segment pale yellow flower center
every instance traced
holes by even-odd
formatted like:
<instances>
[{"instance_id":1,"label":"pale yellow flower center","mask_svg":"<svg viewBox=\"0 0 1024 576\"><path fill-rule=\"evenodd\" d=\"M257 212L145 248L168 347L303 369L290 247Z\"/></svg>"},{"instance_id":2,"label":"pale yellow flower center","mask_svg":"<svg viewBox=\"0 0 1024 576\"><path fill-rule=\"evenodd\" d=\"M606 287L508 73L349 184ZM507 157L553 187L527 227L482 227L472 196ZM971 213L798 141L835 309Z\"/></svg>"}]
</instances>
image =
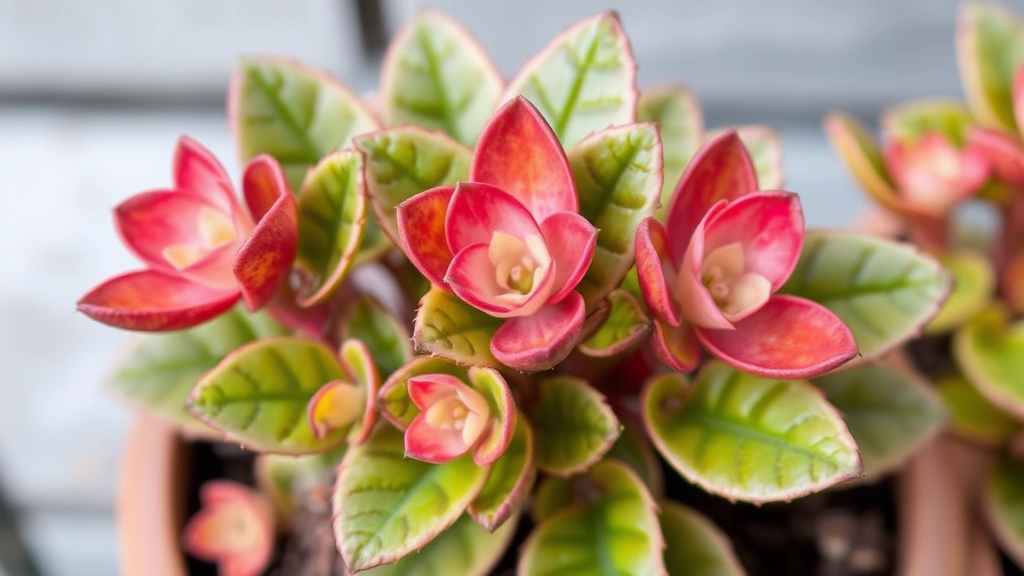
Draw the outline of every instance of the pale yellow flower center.
<instances>
[{"instance_id":1,"label":"pale yellow flower center","mask_svg":"<svg viewBox=\"0 0 1024 576\"><path fill-rule=\"evenodd\" d=\"M525 239L500 231L494 231L488 247L488 257L494 268L495 280L498 286L506 292L498 298L514 303L520 303L535 290L536 282L546 274L551 264L551 259L543 239L534 234L527 234Z\"/></svg>"},{"instance_id":2,"label":"pale yellow flower center","mask_svg":"<svg viewBox=\"0 0 1024 576\"><path fill-rule=\"evenodd\" d=\"M485 399L476 391L468 388L463 390L458 394L438 401L426 410L426 421L431 427L441 430L452 430L461 431L462 440L468 446L475 444L482 434L490 416L490 407Z\"/></svg>"},{"instance_id":3,"label":"pale yellow flower center","mask_svg":"<svg viewBox=\"0 0 1024 576\"><path fill-rule=\"evenodd\" d=\"M742 246L738 241L718 248L710 252L704 260L701 276L704 285L727 319L734 321L740 320L761 307L770 298L771 282L762 275L745 270L745 257Z\"/></svg>"},{"instance_id":4,"label":"pale yellow flower center","mask_svg":"<svg viewBox=\"0 0 1024 576\"><path fill-rule=\"evenodd\" d=\"M236 240L236 234L234 224L228 215L208 207L204 207L199 210L197 218L197 229L201 244L178 244L165 247L162 253L165 259L178 269L186 268L207 255L211 251Z\"/></svg>"}]
</instances>

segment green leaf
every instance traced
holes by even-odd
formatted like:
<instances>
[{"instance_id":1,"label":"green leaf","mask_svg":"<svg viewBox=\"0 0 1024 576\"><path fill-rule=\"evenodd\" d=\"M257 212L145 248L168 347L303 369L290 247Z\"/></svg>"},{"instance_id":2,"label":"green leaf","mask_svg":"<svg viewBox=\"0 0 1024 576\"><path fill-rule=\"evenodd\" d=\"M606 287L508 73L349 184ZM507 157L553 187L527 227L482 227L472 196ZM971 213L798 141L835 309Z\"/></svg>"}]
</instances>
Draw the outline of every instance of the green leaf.
<instances>
[{"instance_id":1,"label":"green leaf","mask_svg":"<svg viewBox=\"0 0 1024 576\"><path fill-rule=\"evenodd\" d=\"M958 327L973 318L985 308L991 300L995 287L995 273L988 258L977 252L966 250L947 254L940 257L941 264L953 277L952 291L937 315L925 327L926 333L942 333Z\"/></svg>"},{"instance_id":2,"label":"green leaf","mask_svg":"<svg viewBox=\"0 0 1024 576\"><path fill-rule=\"evenodd\" d=\"M381 91L388 125L414 124L432 130L441 130L462 143L472 145L477 140L484 125L491 116L503 87L503 80L490 58L475 39L458 23L436 11L424 10L396 34L389 47L382 70Z\"/></svg>"},{"instance_id":3,"label":"green leaf","mask_svg":"<svg viewBox=\"0 0 1024 576\"><path fill-rule=\"evenodd\" d=\"M351 448L340 466L334 495L335 537L347 567L354 572L393 562L424 546L453 524L479 492L486 481L487 470L475 465L469 455L438 466L404 457L404 443L402 433L388 426L379 426L365 443Z\"/></svg>"},{"instance_id":4,"label":"green leaf","mask_svg":"<svg viewBox=\"0 0 1024 576\"><path fill-rule=\"evenodd\" d=\"M832 146L858 184L882 205L898 214L902 214L905 210L904 200L899 196L887 168L883 153L871 132L857 120L844 114L833 112L827 115L824 122L825 131Z\"/></svg>"},{"instance_id":5,"label":"green leaf","mask_svg":"<svg viewBox=\"0 0 1024 576\"><path fill-rule=\"evenodd\" d=\"M737 133L750 155L755 167L758 181L759 189L766 190L781 189L784 184L785 170L784 172L782 145L776 132L765 126L750 125L736 128Z\"/></svg>"},{"instance_id":6,"label":"green leaf","mask_svg":"<svg viewBox=\"0 0 1024 576\"><path fill-rule=\"evenodd\" d=\"M668 573L674 576L744 576L745 573L735 554L732 544L722 531L703 515L692 509L676 502L667 501L660 503L661 509L659 517L661 527L665 540L664 558Z\"/></svg>"},{"instance_id":7,"label":"green leaf","mask_svg":"<svg viewBox=\"0 0 1024 576\"><path fill-rule=\"evenodd\" d=\"M366 216L365 186L362 175L361 157L353 150L347 149L330 154L310 170L302 185L297 201L297 209L299 220L299 241L295 264L295 271L299 281L296 291L299 304L307 307L322 303L333 295L345 277L360 245Z\"/></svg>"},{"instance_id":8,"label":"green leaf","mask_svg":"<svg viewBox=\"0 0 1024 576\"><path fill-rule=\"evenodd\" d=\"M969 111L962 103L952 100L919 100L902 104L887 110L882 116L882 128L886 138L901 140L915 141L929 132L938 132L944 135L955 145L959 147L966 143L968 130L974 123Z\"/></svg>"},{"instance_id":9,"label":"green leaf","mask_svg":"<svg viewBox=\"0 0 1024 576\"><path fill-rule=\"evenodd\" d=\"M983 488L982 501L990 528L1000 545L1017 564L1024 566L1024 463L1012 454L1004 454L998 460L987 479Z\"/></svg>"},{"instance_id":10,"label":"green leaf","mask_svg":"<svg viewBox=\"0 0 1024 576\"><path fill-rule=\"evenodd\" d=\"M630 466L642 479L650 492L656 497L661 497L664 493L664 480L660 460L643 430L638 424L632 424L628 421L624 421L621 433L606 455L607 458L614 458Z\"/></svg>"},{"instance_id":11,"label":"green leaf","mask_svg":"<svg viewBox=\"0 0 1024 576\"><path fill-rule=\"evenodd\" d=\"M624 464L607 459L597 464L585 475L573 479L577 503L545 519L533 532L523 546L518 574L522 576L565 576L572 574L595 576L618 576L632 574L656 576L667 574L662 555L663 538L655 512L656 507L640 479Z\"/></svg>"},{"instance_id":12,"label":"green leaf","mask_svg":"<svg viewBox=\"0 0 1024 576\"><path fill-rule=\"evenodd\" d=\"M308 170L329 153L348 145L353 136L374 130L379 127L372 113L348 89L326 74L304 66L292 60L264 57L248 57L241 60L235 74L229 96L229 116L242 161L246 162L260 154L270 154L281 164L292 190L297 192Z\"/></svg>"},{"instance_id":13,"label":"green leaf","mask_svg":"<svg viewBox=\"0 0 1024 576\"><path fill-rule=\"evenodd\" d=\"M395 209L397 205L418 193L438 186L453 185L459 181L468 179L472 150L440 133L428 132L414 126L404 126L380 131L357 138L354 145L365 155L365 168L368 193L375 213L383 229L396 245L400 244Z\"/></svg>"},{"instance_id":14,"label":"green leaf","mask_svg":"<svg viewBox=\"0 0 1024 576\"><path fill-rule=\"evenodd\" d=\"M359 574L363 576L484 576L490 573L506 551L515 534L516 522L511 520L493 533L487 531L476 524L467 516L463 516L418 552L407 556L393 565L382 565Z\"/></svg>"},{"instance_id":15,"label":"green leaf","mask_svg":"<svg viewBox=\"0 0 1024 576\"><path fill-rule=\"evenodd\" d=\"M776 132L767 126L755 125L745 125L747 126L732 127L728 129L736 132L747 151L754 165L757 177L759 189L766 190L782 189L784 182L784 170L782 145ZM710 140L724 133L726 129L715 129L706 136Z\"/></svg>"},{"instance_id":16,"label":"green leaf","mask_svg":"<svg viewBox=\"0 0 1024 576\"><path fill-rule=\"evenodd\" d=\"M593 135L572 148L567 154L579 195L580 213L598 229L597 245L591 266L577 288L591 306L616 287L633 264L636 228L643 219L653 215L658 202L662 185L661 160L661 142L654 124L640 124L609 129Z\"/></svg>"},{"instance_id":17,"label":"green leaf","mask_svg":"<svg viewBox=\"0 0 1024 576\"><path fill-rule=\"evenodd\" d=\"M961 76L967 98L973 113L983 125L1017 132L1012 99L1013 78L1018 68L1024 60L1024 28L1014 14L1002 6L987 2L972 2L964 5L959 16L957 39L957 50Z\"/></svg>"},{"instance_id":18,"label":"green leaf","mask_svg":"<svg viewBox=\"0 0 1024 576\"><path fill-rule=\"evenodd\" d=\"M387 378L413 356L407 326L391 313L383 309L377 301L368 295L362 294L353 303L342 323L340 328L342 340L354 338L363 342L369 349L382 378Z\"/></svg>"},{"instance_id":19,"label":"green leaf","mask_svg":"<svg viewBox=\"0 0 1024 576\"><path fill-rule=\"evenodd\" d=\"M575 504L573 490L574 490L573 481L576 477L543 476L533 498L533 503L530 510L536 524L541 523L558 512L571 507Z\"/></svg>"},{"instance_id":20,"label":"green leaf","mask_svg":"<svg viewBox=\"0 0 1024 576\"><path fill-rule=\"evenodd\" d=\"M258 339L287 334L287 330L263 313L249 314L240 305L209 322L187 330L142 336L135 342L115 369L110 379L111 386L119 396L169 422L201 435L210 435L213 430L184 410L189 395L202 374L213 368L227 354L239 346Z\"/></svg>"},{"instance_id":21,"label":"green leaf","mask_svg":"<svg viewBox=\"0 0 1024 576\"><path fill-rule=\"evenodd\" d=\"M465 367L458 366L444 359L427 356L416 356L395 371L384 384L380 392L381 414L398 428L404 430L420 412L409 396L407 386L409 378L421 375L438 373L449 374L465 382L468 380L468 372Z\"/></svg>"},{"instance_id":22,"label":"green leaf","mask_svg":"<svg viewBox=\"0 0 1024 576\"><path fill-rule=\"evenodd\" d=\"M469 513L478 524L489 531L493 531L518 512L523 502L530 493L536 478L536 467L534 463L534 436L529 424L520 414L517 420L515 432L511 442L503 455L491 466L486 484L470 505Z\"/></svg>"},{"instance_id":23,"label":"green leaf","mask_svg":"<svg viewBox=\"0 0 1024 576\"><path fill-rule=\"evenodd\" d=\"M347 444L341 444L332 449L322 453L303 455L275 454L259 454L254 464L254 474L258 488L270 497L281 518L289 520L297 509L303 490L309 490L317 486L332 486L334 479L334 472L347 450Z\"/></svg>"},{"instance_id":24,"label":"green leaf","mask_svg":"<svg viewBox=\"0 0 1024 576\"><path fill-rule=\"evenodd\" d=\"M1017 427L1017 423L1010 415L991 404L973 385L959 374L941 379L937 384L937 392L943 400L950 415L952 432L971 441L991 446L1000 445L1008 439Z\"/></svg>"},{"instance_id":25,"label":"green leaf","mask_svg":"<svg viewBox=\"0 0 1024 576\"><path fill-rule=\"evenodd\" d=\"M804 297L824 305L837 315L854 333L862 357L874 358L919 333L921 327L935 315L949 291L950 279L934 259L916 250L913 246L853 233L825 232L809 232L805 237L801 258L782 292Z\"/></svg>"},{"instance_id":26,"label":"green leaf","mask_svg":"<svg viewBox=\"0 0 1024 576\"><path fill-rule=\"evenodd\" d=\"M576 24L560 34L539 54L529 61L511 82L501 100L505 101L522 94L540 110L565 146L571 146L590 134L608 127L635 123L637 95L635 75L636 65L627 39L617 16L611 12L605 12Z\"/></svg>"},{"instance_id":27,"label":"green leaf","mask_svg":"<svg viewBox=\"0 0 1024 576\"><path fill-rule=\"evenodd\" d=\"M544 440L536 445L536 461L538 468L546 472L559 475L569 475L586 469L601 458L619 435L620 425L604 396L581 379L568 376L555 376L541 380L537 387L537 398L525 409L538 437Z\"/></svg>"},{"instance_id":28,"label":"green leaf","mask_svg":"<svg viewBox=\"0 0 1024 576\"><path fill-rule=\"evenodd\" d=\"M1020 419L1024 419L1024 381L1021 377L1024 372L1024 320L1009 324L1009 313L1001 307L993 306L959 329L954 336L953 351L958 364L966 377L982 395L995 405Z\"/></svg>"},{"instance_id":29,"label":"green leaf","mask_svg":"<svg viewBox=\"0 0 1024 576\"><path fill-rule=\"evenodd\" d=\"M230 440L256 451L294 454L323 451L340 443L348 430L335 430L320 440L316 439L307 419L307 405L315 393L325 384L334 380L347 380L346 375L334 351L320 342L297 337L277 337L254 342L237 349L203 377L190 396L188 411L208 424L228 434Z\"/></svg>"},{"instance_id":30,"label":"green leaf","mask_svg":"<svg viewBox=\"0 0 1024 576\"><path fill-rule=\"evenodd\" d=\"M579 348L582 353L595 357L610 357L627 350L639 342L651 332L652 328L651 320L647 315L643 304L629 292L619 289L611 291L608 298L609 310L608 316Z\"/></svg>"},{"instance_id":31,"label":"green leaf","mask_svg":"<svg viewBox=\"0 0 1024 576\"><path fill-rule=\"evenodd\" d=\"M687 479L708 491L730 499L754 502L789 500L820 490L860 474L860 464L855 444L840 415L809 382L801 381L776 381L743 373L715 360L705 365L690 388L682 375L670 374L656 377L647 383L642 400L643 416L651 439L664 458Z\"/></svg>"},{"instance_id":32,"label":"green leaf","mask_svg":"<svg viewBox=\"0 0 1024 576\"><path fill-rule=\"evenodd\" d=\"M467 304L457 297L442 288L434 286L421 301L414 325L413 342L418 351L442 357L461 365L475 365L496 367L500 365L490 352L490 342L493 335L503 322Z\"/></svg>"},{"instance_id":33,"label":"green leaf","mask_svg":"<svg viewBox=\"0 0 1024 576\"><path fill-rule=\"evenodd\" d=\"M939 431L947 418L941 400L927 383L923 382L917 377L884 364L872 364L846 370L814 380L814 384L824 391L827 399L841 414L858 447L865 476L878 475L892 469L914 453Z\"/></svg>"},{"instance_id":34,"label":"green leaf","mask_svg":"<svg viewBox=\"0 0 1024 576\"><path fill-rule=\"evenodd\" d=\"M690 90L680 87L661 87L641 92L637 108L638 122L657 122L663 146L664 166L663 186L660 198L660 207L657 212L660 222L665 220L670 199L689 161L704 142L703 118L698 102Z\"/></svg>"}]
</instances>

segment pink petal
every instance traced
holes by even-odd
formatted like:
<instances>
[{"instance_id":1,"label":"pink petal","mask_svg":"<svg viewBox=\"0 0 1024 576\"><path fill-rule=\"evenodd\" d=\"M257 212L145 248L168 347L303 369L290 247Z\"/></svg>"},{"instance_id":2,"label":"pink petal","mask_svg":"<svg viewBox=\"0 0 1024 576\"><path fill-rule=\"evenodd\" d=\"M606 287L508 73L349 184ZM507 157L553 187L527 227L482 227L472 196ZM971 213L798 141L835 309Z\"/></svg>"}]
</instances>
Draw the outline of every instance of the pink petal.
<instances>
[{"instance_id":1,"label":"pink petal","mask_svg":"<svg viewBox=\"0 0 1024 576\"><path fill-rule=\"evenodd\" d=\"M1012 94L1014 115L1018 133L1024 133L1024 65L1019 65L1014 76L1012 88Z\"/></svg>"},{"instance_id":2,"label":"pink petal","mask_svg":"<svg viewBox=\"0 0 1024 576\"><path fill-rule=\"evenodd\" d=\"M946 214L957 202L973 193L984 180L988 169L982 149L975 149L965 158L961 151L943 133L933 130L913 142L903 141L894 141L887 146L885 152L886 164L908 208L916 213L931 216Z\"/></svg>"},{"instance_id":3,"label":"pink petal","mask_svg":"<svg viewBox=\"0 0 1024 576\"><path fill-rule=\"evenodd\" d=\"M673 287L677 273L670 249L666 232L662 224L653 218L646 218L639 225L635 239L636 265L640 287L647 305L656 316L673 326L678 326L681 320L681 312L675 300Z\"/></svg>"},{"instance_id":4,"label":"pink petal","mask_svg":"<svg viewBox=\"0 0 1024 576\"><path fill-rule=\"evenodd\" d=\"M231 180L221 164L211 152L190 137L182 135L179 140L175 153L173 171L176 188L218 208L222 212L230 214L236 211L238 206Z\"/></svg>"},{"instance_id":5,"label":"pink petal","mask_svg":"<svg viewBox=\"0 0 1024 576\"><path fill-rule=\"evenodd\" d=\"M254 221L259 221L271 210L276 206L282 196L294 196L280 165L273 157L263 154L252 159L246 167L242 180L243 195L250 213Z\"/></svg>"},{"instance_id":6,"label":"pink petal","mask_svg":"<svg viewBox=\"0 0 1024 576\"><path fill-rule=\"evenodd\" d=\"M455 188L442 186L427 190L416 195L399 204L396 209L399 234L402 249L413 265L434 285L444 286L444 277L452 260L452 254L445 236L445 218Z\"/></svg>"},{"instance_id":7,"label":"pink petal","mask_svg":"<svg viewBox=\"0 0 1024 576\"><path fill-rule=\"evenodd\" d=\"M554 293L549 297L549 303L557 303L574 290L589 268L596 248L597 230L590 222L576 213L563 212L552 215L541 223L540 228L554 264L555 276L553 282Z\"/></svg>"},{"instance_id":8,"label":"pink petal","mask_svg":"<svg viewBox=\"0 0 1024 576\"><path fill-rule=\"evenodd\" d=\"M492 338L490 348L495 358L508 367L525 371L539 371L548 369L565 359L575 346L580 338L585 316L585 306L582 296L577 292L572 292L561 302L543 307L533 315L511 318L498 329Z\"/></svg>"},{"instance_id":9,"label":"pink petal","mask_svg":"<svg viewBox=\"0 0 1024 576\"><path fill-rule=\"evenodd\" d=\"M779 191L750 194L732 202L706 224L704 253L735 242L743 245L747 269L769 279L773 293L787 281L798 261L802 250L804 230L804 221L799 197L794 193Z\"/></svg>"},{"instance_id":10,"label":"pink petal","mask_svg":"<svg viewBox=\"0 0 1024 576\"><path fill-rule=\"evenodd\" d=\"M565 153L555 134L537 109L525 98L518 96L502 106L484 128L476 147L470 172L470 181L494 185L517 198L532 214L538 222L558 212L578 212L578 200L574 182Z\"/></svg>"},{"instance_id":11,"label":"pink petal","mask_svg":"<svg viewBox=\"0 0 1024 576\"><path fill-rule=\"evenodd\" d=\"M144 331L168 331L191 327L213 318L226 311L238 301L239 293L212 289L179 277L152 270L145 270L125 274L111 279L94 288L78 301L77 309L92 318L109 325L126 329Z\"/></svg>"},{"instance_id":12,"label":"pink petal","mask_svg":"<svg viewBox=\"0 0 1024 576\"><path fill-rule=\"evenodd\" d=\"M775 294L759 311L736 323L733 331L697 329L698 338L710 352L736 368L754 374L771 378L807 378L826 372L848 361L858 353L853 335L837 316L821 305L798 297Z\"/></svg>"},{"instance_id":13,"label":"pink petal","mask_svg":"<svg viewBox=\"0 0 1024 576\"><path fill-rule=\"evenodd\" d=\"M253 213L259 220L253 232L238 251L233 263L232 269L248 308L254 310L261 308L270 301L281 285L286 282L297 252L298 240L298 220L295 199L277 162L267 156L259 156L248 165L243 180L245 197Z\"/></svg>"},{"instance_id":14,"label":"pink petal","mask_svg":"<svg viewBox=\"0 0 1024 576\"><path fill-rule=\"evenodd\" d=\"M175 245L202 245L198 224L200 211L204 209L218 209L193 196L172 191L152 191L134 195L115 208L115 226L124 244L148 266L168 271L177 270L164 256L164 248Z\"/></svg>"},{"instance_id":15,"label":"pink petal","mask_svg":"<svg viewBox=\"0 0 1024 576\"><path fill-rule=\"evenodd\" d=\"M200 489L201 509L187 523L182 536L182 547L191 555L202 560L218 563L219 573L223 576L257 576L263 573L270 561L273 550L274 520L270 504L260 494L232 481L216 480L204 483ZM232 536L241 537L246 541L231 541ZM240 524L244 526L244 534L239 534ZM238 545L248 546L238 550Z\"/></svg>"},{"instance_id":16,"label":"pink petal","mask_svg":"<svg viewBox=\"0 0 1024 576\"><path fill-rule=\"evenodd\" d=\"M420 414L414 419L405 432L405 455L425 462L438 464L453 460L465 454L471 448L463 440L461 430L452 429L448 430L443 430L430 426L426 421L426 414Z\"/></svg>"},{"instance_id":17,"label":"pink petal","mask_svg":"<svg viewBox=\"0 0 1024 576\"><path fill-rule=\"evenodd\" d=\"M458 395L458 388L467 386L456 377L448 374L438 373L410 377L407 381L408 394L415 405L421 410L425 410L438 402Z\"/></svg>"},{"instance_id":18,"label":"pink petal","mask_svg":"<svg viewBox=\"0 0 1024 576\"><path fill-rule=\"evenodd\" d=\"M222 246L211 251L207 255L177 272L179 275L189 280L215 289L235 292L239 288L237 279L232 269L242 243L238 241Z\"/></svg>"},{"instance_id":19,"label":"pink petal","mask_svg":"<svg viewBox=\"0 0 1024 576\"><path fill-rule=\"evenodd\" d=\"M999 130L972 127L968 133L968 148L972 150L971 154L982 154L988 163L995 177L1013 186L1024 187L1024 147L1019 140Z\"/></svg>"},{"instance_id":20,"label":"pink petal","mask_svg":"<svg viewBox=\"0 0 1024 576\"><path fill-rule=\"evenodd\" d=\"M962 172L962 197L970 197L979 190L989 178L993 170L993 164L985 150L980 147L968 144L961 151L960 157Z\"/></svg>"},{"instance_id":21,"label":"pink petal","mask_svg":"<svg viewBox=\"0 0 1024 576\"><path fill-rule=\"evenodd\" d=\"M671 326L660 320L654 321L655 333L651 340L655 352L661 362L670 368L679 372L688 373L695 370L700 360L700 349L695 330L691 325L684 323L677 326Z\"/></svg>"},{"instance_id":22,"label":"pink petal","mask_svg":"<svg viewBox=\"0 0 1024 576\"><path fill-rule=\"evenodd\" d=\"M523 204L507 192L491 185L473 182L459 182L456 187L450 202L445 220L445 232L449 248L455 253L470 245L490 242L494 231L501 231L522 239L531 234L542 237L539 227L533 217Z\"/></svg>"},{"instance_id":23,"label":"pink petal","mask_svg":"<svg viewBox=\"0 0 1024 576\"><path fill-rule=\"evenodd\" d=\"M698 151L688 165L671 199L666 220L666 227L670 236L672 253L681 257L697 225L708 210L719 200L732 200L758 189L756 173L748 152L736 132L729 131L711 140Z\"/></svg>"},{"instance_id":24,"label":"pink petal","mask_svg":"<svg viewBox=\"0 0 1024 576\"><path fill-rule=\"evenodd\" d=\"M703 273L704 259L711 248L706 245L706 230L710 223L729 206L727 201L723 200L710 208L694 232L692 239L686 251L676 282L676 296L686 321L696 326L721 330L731 330L733 325L726 317L703 283Z\"/></svg>"},{"instance_id":25,"label":"pink petal","mask_svg":"<svg viewBox=\"0 0 1024 576\"><path fill-rule=\"evenodd\" d=\"M524 316L532 314L548 302L556 274L550 272L534 280L535 284L528 298L519 304L501 300L500 296L509 292L497 283L496 272L489 256L489 247L485 244L476 244L465 248L454 257L444 280L452 292L469 304L496 317Z\"/></svg>"}]
</instances>

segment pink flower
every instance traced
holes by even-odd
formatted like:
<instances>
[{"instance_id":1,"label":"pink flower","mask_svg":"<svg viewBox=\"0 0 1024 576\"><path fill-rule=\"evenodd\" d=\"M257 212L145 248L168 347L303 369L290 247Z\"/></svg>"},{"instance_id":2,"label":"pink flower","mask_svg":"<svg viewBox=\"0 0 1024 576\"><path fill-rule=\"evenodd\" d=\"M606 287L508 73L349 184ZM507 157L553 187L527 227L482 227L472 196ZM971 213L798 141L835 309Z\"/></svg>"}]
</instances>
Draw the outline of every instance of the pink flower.
<instances>
[{"instance_id":1,"label":"pink flower","mask_svg":"<svg viewBox=\"0 0 1024 576\"><path fill-rule=\"evenodd\" d=\"M406 456L432 463L443 463L457 458L473 450L473 461L480 466L489 466L504 452L511 440L516 418L514 402L506 386L502 385L502 410L493 409L483 394L465 384L456 377L446 374L427 374L409 378L407 385L410 398L421 412L409 425L405 432ZM491 371L493 380L503 382L496 372ZM472 371L489 370L475 367L470 369L472 381Z\"/></svg>"},{"instance_id":2,"label":"pink flower","mask_svg":"<svg viewBox=\"0 0 1024 576\"><path fill-rule=\"evenodd\" d=\"M495 317L507 319L491 340L491 351L502 364L523 370L543 370L566 358L581 333L584 316L584 299L575 289L590 264L596 245L596 229L578 213L577 192L564 150L543 117L526 99L519 97L505 104L486 125L475 150L468 182L430 189L398 205L398 222L401 245L413 264L435 285L446 287L467 303Z\"/></svg>"},{"instance_id":3,"label":"pink flower","mask_svg":"<svg viewBox=\"0 0 1024 576\"><path fill-rule=\"evenodd\" d=\"M975 193L988 178L990 164L978 146L970 145L960 150L945 135L937 131L930 131L913 141L895 140L887 145L885 151L885 162L907 211L916 214L937 217L947 214L957 203Z\"/></svg>"},{"instance_id":4,"label":"pink flower","mask_svg":"<svg viewBox=\"0 0 1024 576\"><path fill-rule=\"evenodd\" d=\"M1024 188L1024 142L1020 131L1024 129L1024 65L1020 65L1015 73L1012 89L1012 103L1018 134L1012 134L999 129L972 127L968 134L968 142L986 158L991 165L993 176L1010 185L1019 188Z\"/></svg>"},{"instance_id":5,"label":"pink flower","mask_svg":"<svg viewBox=\"0 0 1024 576\"><path fill-rule=\"evenodd\" d=\"M717 357L742 370L769 377L800 378L815 375L840 365L857 354L852 334L839 318L819 304L798 297L774 294L790 276L798 261L803 244L803 216L797 195L782 191L758 191L756 177L749 155L736 134L730 132L711 140L692 160L671 199L665 226L650 217L640 225L636 238L636 256L640 283L645 299L656 318L655 348L662 360L679 371L691 371L697 366L700 342Z\"/></svg>"},{"instance_id":6,"label":"pink flower","mask_svg":"<svg viewBox=\"0 0 1024 576\"><path fill-rule=\"evenodd\" d=\"M201 560L218 563L218 573L222 576L257 576L263 573L270 561L273 550L275 528L273 510L269 501L260 494L236 482L224 480L217 480L204 483L200 489L201 509L188 521L183 534L183 547L187 553Z\"/></svg>"},{"instance_id":7,"label":"pink flower","mask_svg":"<svg viewBox=\"0 0 1024 576\"><path fill-rule=\"evenodd\" d=\"M174 163L174 188L140 193L115 208L115 224L124 243L146 265L146 269L117 276L95 287L78 301L78 309L99 322L131 330L160 331L191 327L221 314L242 298L251 311L267 304L288 274L297 249L297 219L294 199L278 163L267 155L254 158L244 170L243 189L248 211L240 207L226 171L208 150L184 135L178 142Z\"/></svg>"}]
</instances>

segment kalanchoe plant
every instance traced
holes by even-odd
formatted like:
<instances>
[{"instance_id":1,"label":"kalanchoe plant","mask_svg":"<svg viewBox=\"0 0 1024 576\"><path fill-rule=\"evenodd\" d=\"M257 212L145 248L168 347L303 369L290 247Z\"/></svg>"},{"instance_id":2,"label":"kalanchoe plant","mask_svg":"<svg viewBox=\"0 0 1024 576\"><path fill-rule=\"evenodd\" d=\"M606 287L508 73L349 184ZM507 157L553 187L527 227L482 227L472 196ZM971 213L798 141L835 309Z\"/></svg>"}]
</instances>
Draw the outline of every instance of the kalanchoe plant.
<instances>
[{"instance_id":1,"label":"kalanchoe plant","mask_svg":"<svg viewBox=\"0 0 1024 576\"><path fill-rule=\"evenodd\" d=\"M258 451L255 488L210 481L184 540L187 553L220 563L222 574L260 574L302 540L295 531L327 526L338 544L328 561L337 573L408 574L414 566L452 574L487 574L511 546L518 524L530 535L518 545L518 573L685 574L698 558L734 575L743 573L726 539L710 520L666 494L663 469L727 499L758 503L797 498L848 479L893 468L938 429L939 401L912 376L877 359L923 329L947 295L949 279L934 259L907 245L851 233L805 232L799 196L783 189L780 142L768 128L748 127L705 134L696 102L683 87L637 92L633 54L617 15L603 12L563 31L506 85L479 44L446 15L426 10L397 34L386 55L379 92L371 107L326 75L282 58L246 58L232 80L228 114L245 169L242 211L217 160L185 137L179 146L175 191L147 194L117 210L122 237L150 268L137 280L114 279L91 291L78 306L94 318L122 328L160 331L134 346L113 376L119 394L186 430ZM930 141L897 154L909 182L926 182L916 158L957 154ZM284 527L283 554L267 554L265 509ZM208 534L223 521L254 523L222 537ZM328 491L332 515L307 520ZM973 191L974 176L955 179L957 197ZM856 365L830 374L853 357Z\"/></svg>"},{"instance_id":2,"label":"kalanchoe plant","mask_svg":"<svg viewBox=\"0 0 1024 576\"><path fill-rule=\"evenodd\" d=\"M1019 318L1022 312L1021 256L1024 245L1020 224L1024 209L1023 148L1020 142L1024 103L1024 24L1017 16L994 4L974 3L962 7L957 30L957 53L967 101L919 101L897 106L883 116L881 145L875 142L867 129L848 116L833 113L826 120L826 129L837 151L859 183L895 217L892 233L907 236L942 261L955 278L954 290L942 310L903 352L939 393L951 417L949 436L964 441L959 451L973 454L971 462L982 462L976 478L952 481L952 494L943 501L943 522L969 524L974 516L981 517L1006 552L1024 569L1024 491L1020 425L1024 414L1024 397L1020 384L1023 373ZM949 558L985 556L985 530L974 529L975 539L944 543ZM909 477L919 484L936 475L959 479L963 456L925 475L912 473L928 464L915 464ZM986 206L995 221L982 222L957 208L965 202ZM950 568L965 573L982 573L978 564ZM979 501L983 511L973 510Z\"/></svg>"}]
</instances>

